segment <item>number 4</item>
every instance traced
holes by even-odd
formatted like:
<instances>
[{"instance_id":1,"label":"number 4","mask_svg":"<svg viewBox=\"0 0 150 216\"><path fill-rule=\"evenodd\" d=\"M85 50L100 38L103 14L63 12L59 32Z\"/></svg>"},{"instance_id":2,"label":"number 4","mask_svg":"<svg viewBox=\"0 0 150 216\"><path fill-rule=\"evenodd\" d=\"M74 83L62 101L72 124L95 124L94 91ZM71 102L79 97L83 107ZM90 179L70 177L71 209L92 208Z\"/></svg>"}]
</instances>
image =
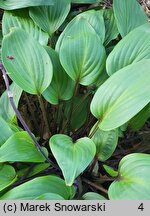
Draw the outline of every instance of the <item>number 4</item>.
<instances>
[{"instance_id":1,"label":"number 4","mask_svg":"<svg viewBox=\"0 0 150 216\"><path fill-rule=\"evenodd\" d=\"M139 210L143 211L144 209L143 203L141 203L138 208Z\"/></svg>"}]
</instances>

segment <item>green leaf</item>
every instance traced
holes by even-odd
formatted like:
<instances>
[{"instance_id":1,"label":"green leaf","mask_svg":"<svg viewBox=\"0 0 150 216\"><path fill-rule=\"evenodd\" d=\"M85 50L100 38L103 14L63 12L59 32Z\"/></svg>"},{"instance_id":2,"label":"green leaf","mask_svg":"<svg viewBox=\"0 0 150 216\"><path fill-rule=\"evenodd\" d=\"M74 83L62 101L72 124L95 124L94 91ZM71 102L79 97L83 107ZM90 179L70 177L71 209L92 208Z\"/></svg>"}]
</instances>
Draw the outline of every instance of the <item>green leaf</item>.
<instances>
[{"instance_id":1,"label":"green leaf","mask_svg":"<svg viewBox=\"0 0 150 216\"><path fill-rule=\"evenodd\" d=\"M52 81L49 86L43 93L44 98L50 103L56 105L59 103L59 100L68 100L72 97L74 88L74 83L67 74L64 70L60 63L59 57L56 51L55 51L49 47L45 47L46 50L49 55L53 65L53 76Z\"/></svg>"},{"instance_id":2,"label":"green leaf","mask_svg":"<svg viewBox=\"0 0 150 216\"><path fill-rule=\"evenodd\" d=\"M90 11L86 11L82 13L81 13L74 18L73 21L72 20L68 26L74 25L73 24L76 19L82 18L81 17L86 19L86 20L90 25L93 29L100 39L102 43L104 43L105 37L105 26L102 10L88 10Z\"/></svg>"},{"instance_id":3,"label":"green leaf","mask_svg":"<svg viewBox=\"0 0 150 216\"><path fill-rule=\"evenodd\" d=\"M10 123L9 125L11 129L14 133L23 131L23 129L19 127L19 126L15 124L16 119L15 117L13 121L15 122L13 123L14 122Z\"/></svg>"},{"instance_id":4,"label":"green leaf","mask_svg":"<svg viewBox=\"0 0 150 216\"><path fill-rule=\"evenodd\" d=\"M6 161L13 162L19 161L22 162L44 162L45 160L45 159L37 149L34 144L32 140L27 133L28 132L22 131L24 132L18 132L11 136L0 148L0 162L8 162ZM46 149L44 147L43 149L47 155L48 154Z\"/></svg>"},{"instance_id":5,"label":"green leaf","mask_svg":"<svg viewBox=\"0 0 150 216\"><path fill-rule=\"evenodd\" d=\"M15 170L12 166L3 164L1 164L0 167L0 191L1 191L7 187L12 184L16 181L16 174Z\"/></svg>"},{"instance_id":6,"label":"green leaf","mask_svg":"<svg viewBox=\"0 0 150 216\"><path fill-rule=\"evenodd\" d=\"M81 127L85 122L87 117L88 111L89 97L88 97L84 99L83 100L84 96L85 95L80 95L80 94L74 98L75 103L74 101L75 106L74 108L72 117L71 122L71 127L75 130ZM66 104L65 114L66 118L68 117L70 109L71 103L71 101L68 101Z\"/></svg>"},{"instance_id":7,"label":"green leaf","mask_svg":"<svg viewBox=\"0 0 150 216\"><path fill-rule=\"evenodd\" d=\"M63 173L63 175L65 179L66 185L71 186L74 182L75 178L81 174L86 168L90 163L94 157L96 152L95 143L94 145L93 141L86 137L79 139L74 143L73 143L71 138L69 136L61 134L56 134L51 137L49 142L51 150L53 154L56 159L58 164L60 167Z\"/></svg>"},{"instance_id":8,"label":"green leaf","mask_svg":"<svg viewBox=\"0 0 150 216\"><path fill-rule=\"evenodd\" d=\"M99 77L99 78L95 84L97 88L101 86L109 77L106 71L107 70L104 70Z\"/></svg>"},{"instance_id":9,"label":"green leaf","mask_svg":"<svg viewBox=\"0 0 150 216\"><path fill-rule=\"evenodd\" d=\"M147 121L150 116L150 103L148 103L137 115L133 117L129 123L130 127L135 131L137 131L141 129L144 125L146 121Z\"/></svg>"},{"instance_id":10,"label":"green leaf","mask_svg":"<svg viewBox=\"0 0 150 216\"><path fill-rule=\"evenodd\" d=\"M59 195L65 199L70 199L75 195L75 191L74 187L68 187L66 186L64 181L60 178L55 176L46 176L42 177L39 177L25 183L19 186L18 186L4 194L1 198L0 196L0 200L33 200L42 195L46 193L55 193Z\"/></svg>"},{"instance_id":11,"label":"green leaf","mask_svg":"<svg viewBox=\"0 0 150 216\"><path fill-rule=\"evenodd\" d=\"M127 129L129 122L124 123L126 124L121 125L118 129L118 137L122 137L120 138L124 137L124 133Z\"/></svg>"},{"instance_id":12,"label":"green leaf","mask_svg":"<svg viewBox=\"0 0 150 216\"><path fill-rule=\"evenodd\" d=\"M60 60L62 65L68 74L74 81L78 81L80 84L85 85L89 85L95 82L98 78L104 68L105 58L105 50L99 38L91 26L84 17L79 17L79 18L75 24L70 29L66 34L62 41L62 43L60 47Z\"/></svg>"},{"instance_id":13,"label":"green leaf","mask_svg":"<svg viewBox=\"0 0 150 216\"><path fill-rule=\"evenodd\" d=\"M150 155L141 153L134 153L126 156L120 161L119 168L119 178L111 184L108 191L109 197L112 200L150 200L150 180L149 182L150 176Z\"/></svg>"},{"instance_id":14,"label":"green leaf","mask_svg":"<svg viewBox=\"0 0 150 216\"><path fill-rule=\"evenodd\" d=\"M6 35L3 41L2 48L2 59L3 63L11 78L14 81L25 91L31 94L41 94L49 85L51 81L52 77L52 64L50 59L47 53L43 47L27 33L23 30L18 28L14 28L10 33Z\"/></svg>"},{"instance_id":15,"label":"green leaf","mask_svg":"<svg viewBox=\"0 0 150 216\"><path fill-rule=\"evenodd\" d=\"M115 16L114 18L114 13L112 9L105 9L104 11L103 9L103 14L105 25L105 40L104 44L105 46L109 44L109 42L113 40L114 39L116 39L119 33L118 30L116 23Z\"/></svg>"},{"instance_id":16,"label":"green leaf","mask_svg":"<svg viewBox=\"0 0 150 216\"><path fill-rule=\"evenodd\" d=\"M5 121L10 122L12 121L15 116L15 113L10 103L8 96L7 90L1 95L0 100L0 115ZM18 106L18 104L22 93L22 89L15 83L12 83L10 87L10 90L13 94L13 99L16 106L17 108Z\"/></svg>"},{"instance_id":17,"label":"green leaf","mask_svg":"<svg viewBox=\"0 0 150 216\"><path fill-rule=\"evenodd\" d=\"M68 0L62 0L64 1L56 0L55 1L54 5L48 6L43 6L30 8L30 15L31 17L37 25L51 36L62 24L66 18L70 10L70 4Z\"/></svg>"},{"instance_id":18,"label":"green leaf","mask_svg":"<svg viewBox=\"0 0 150 216\"><path fill-rule=\"evenodd\" d=\"M91 192L87 192L89 193L85 193L82 197L82 199L87 200L105 200L107 199L103 196L97 193Z\"/></svg>"},{"instance_id":19,"label":"green leaf","mask_svg":"<svg viewBox=\"0 0 150 216\"><path fill-rule=\"evenodd\" d=\"M42 172L43 171L49 167L51 165L48 163L40 163L42 164L38 164L33 167L31 171L28 175L28 177L30 177ZM17 174L19 177L23 176L25 172L26 173L29 169L29 167L25 168L24 168L18 171Z\"/></svg>"},{"instance_id":20,"label":"green leaf","mask_svg":"<svg viewBox=\"0 0 150 216\"><path fill-rule=\"evenodd\" d=\"M103 165L104 168L107 173L112 177L117 177L118 176L118 172L113 169L112 167L105 165Z\"/></svg>"},{"instance_id":21,"label":"green leaf","mask_svg":"<svg viewBox=\"0 0 150 216\"><path fill-rule=\"evenodd\" d=\"M132 64L140 61L144 59L150 59L150 24L148 23L149 24L145 24L137 28L131 32L118 43L108 57L106 62L107 72L110 76L111 75L120 69L130 64Z\"/></svg>"},{"instance_id":22,"label":"green leaf","mask_svg":"<svg viewBox=\"0 0 150 216\"><path fill-rule=\"evenodd\" d=\"M79 14L73 19L70 21L64 30L61 34L56 44L56 48L57 52L59 52L63 39L68 35L72 28L73 28L74 34L79 34L80 23L80 19L82 20L84 18L93 30L97 35L103 44L105 37L105 26L104 21L103 14L102 10L90 10Z\"/></svg>"},{"instance_id":23,"label":"green leaf","mask_svg":"<svg viewBox=\"0 0 150 216\"><path fill-rule=\"evenodd\" d=\"M10 136L14 134L14 133L9 124L1 117L0 118L0 146L2 146Z\"/></svg>"},{"instance_id":24,"label":"green leaf","mask_svg":"<svg viewBox=\"0 0 150 216\"><path fill-rule=\"evenodd\" d=\"M130 65L120 70L116 73L111 76L105 83L101 85L95 94L93 99L91 103L91 111L94 116L99 120L99 128L106 131L114 129L122 125L128 121L140 111L144 107L149 103L150 99L150 93L149 95L150 87L149 83L150 81L150 74L148 69L146 69L150 67L150 60L144 60L134 64Z\"/></svg>"},{"instance_id":25,"label":"green leaf","mask_svg":"<svg viewBox=\"0 0 150 216\"><path fill-rule=\"evenodd\" d=\"M4 9L5 10L12 10L22 8L33 6L46 5L52 5L54 4L54 0L47 0L49 1L45 0L22 0L18 2L18 0L0 0L0 8Z\"/></svg>"},{"instance_id":26,"label":"green leaf","mask_svg":"<svg viewBox=\"0 0 150 216\"><path fill-rule=\"evenodd\" d=\"M43 194L36 198L35 200L63 200L65 199L61 196L55 193L47 193Z\"/></svg>"},{"instance_id":27,"label":"green leaf","mask_svg":"<svg viewBox=\"0 0 150 216\"><path fill-rule=\"evenodd\" d=\"M4 35L8 34L13 27L17 27L21 28L31 35L33 37L42 45L47 45L48 41L48 34L42 31L33 21L29 16L29 12L28 9L20 9L22 10L9 11L5 11L3 16L2 23L3 35Z\"/></svg>"},{"instance_id":28,"label":"green leaf","mask_svg":"<svg viewBox=\"0 0 150 216\"><path fill-rule=\"evenodd\" d=\"M137 0L118 0L114 0L113 3L113 7L116 20L118 28L119 31L122 37L126 36L127 34L135 28L149 21L146 14L143 9L140 5Z\"/></svg>"},{"instance_id":29,"label":"green leaf","mask_svg":"<svg viewBox=\"0 0 150 216\"><path fill-rule=\"evenodd\" d=\"M116 147L118 143L118 129L113 130L109 131L103 131L98 128L98 129L93 136L92 139L96 146L97 150L97 154L98 158L100 161L104 161L111 157L116 148ZM94 125L91 131L92 132L95 127L95 125Z\"/></svg>"}]
</instances>

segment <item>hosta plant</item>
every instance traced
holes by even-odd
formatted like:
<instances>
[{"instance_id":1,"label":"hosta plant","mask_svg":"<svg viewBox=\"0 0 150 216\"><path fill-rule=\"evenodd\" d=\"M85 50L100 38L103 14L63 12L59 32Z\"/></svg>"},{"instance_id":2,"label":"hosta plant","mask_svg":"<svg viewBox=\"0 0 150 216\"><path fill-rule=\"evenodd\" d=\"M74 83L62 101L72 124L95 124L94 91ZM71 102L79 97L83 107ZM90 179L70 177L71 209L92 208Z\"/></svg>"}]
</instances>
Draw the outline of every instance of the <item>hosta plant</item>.
<instances>
[{"instance_id":1,"label":"hosta plant","mask_svg":"<svg viewBox=\"0 0 150 216\"><path fill-rule=\"evenodd\" d=\"M0 6L2 10L1 59L0 67L1 73L0 122L0 200L16 199L49 200L80 199L89 200L96 199L125 200L150 199L150 158L148 144L145 150L138 151L135 145L129 152L127 143L123 141L129 133L138 133L150 116L150 25L146 14L137 0L115 0L106 2L101 0L51 0L47 1L43 0L25 0L20 3L15 0L0 1Z\"/></svg>"}]
</instances>

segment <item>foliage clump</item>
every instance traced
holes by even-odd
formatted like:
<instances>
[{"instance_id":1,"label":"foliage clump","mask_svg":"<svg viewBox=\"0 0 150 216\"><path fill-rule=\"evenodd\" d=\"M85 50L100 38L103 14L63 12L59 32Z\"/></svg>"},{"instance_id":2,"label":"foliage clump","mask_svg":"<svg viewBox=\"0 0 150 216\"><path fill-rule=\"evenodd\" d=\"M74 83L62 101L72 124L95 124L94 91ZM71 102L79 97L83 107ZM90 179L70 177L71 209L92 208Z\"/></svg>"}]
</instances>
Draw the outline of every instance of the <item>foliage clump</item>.
<instances>
[{"instance_id":1,"label":"foliage clump","mask_svg":"<svg viewBox=\"0 0 150 216\"><path fill-rule=\"evenodd\" d=\"M16 0L0 1L0 6L3 10L1 38L1 60L0 67L6 88L1 95L0 100L0 199L29 199L33 200L82 199L88 200L95 199L125 200L150 199L150 165L149 144L140 144L132 143L129 137L129 144L123 140L130 134L138 134L150 115L150 71L150 25L146 14L137 0L117 0L111 1L89 0L42 0L24 0L20 3Z\"/></svg>"}]
</instances>

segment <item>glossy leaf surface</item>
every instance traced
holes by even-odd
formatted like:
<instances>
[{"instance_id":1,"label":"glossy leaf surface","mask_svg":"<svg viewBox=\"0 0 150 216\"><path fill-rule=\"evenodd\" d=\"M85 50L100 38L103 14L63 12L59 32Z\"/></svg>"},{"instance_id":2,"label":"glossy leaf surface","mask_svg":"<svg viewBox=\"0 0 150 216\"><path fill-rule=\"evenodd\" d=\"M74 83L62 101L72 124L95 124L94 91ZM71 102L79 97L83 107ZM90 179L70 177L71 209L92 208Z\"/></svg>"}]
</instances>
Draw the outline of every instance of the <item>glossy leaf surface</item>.
<instances>
[{"instance_id":1,"label":"glossy leaf surface","mask_svg":"<svg viewBox=\"0 0 150 216\"><path fill-rule=\"evenodd\" d=\"M48 47L45 47L45 48L51 59L53 66L53 76L52 81L49 86L43 93L44 98L50 103L56 105L59 103L59 100L68 100L72 97L74 88L74 83L67 74L64 70L60 63L59 57L56 51Z\"/></svg>"},{"instance_id":2,"label":"glossy leaf surface","mask_svg":"<svg viewBox=\"0 0 150 216\"><path fill-rule=\"evenodd\" d=\"M0 167L0 191L12 184L13 184L16 179L16 174L15 170L12 166L4 164L1 164Z\"/></svg>"},{"instance_id":3,"label":"glossy leaf surface","mask_svg":"<svg viewBox=\"0 0 150 216\"><path fill-rule=\"evenodd\" d=\"M32 169L30 173L29 172L28 177L30 177L42 172L43 171L47 169L50 165L49 163L39 163L41 164L36 164ZM18 171L17 174L19 177L23 176L25 172L26 173L28 171L29 167L27 165L27 168L24 168Z\"/></svg>"},{"instance_id":4,"label":"glossy leaf surface","mask_svg":"<svg viewBox=\"0 0 150 216\"><path fill-rule=\"evenodd\" d=\"M127 34L135 28L149 21L146 14L143 9L140 5L137 0L114 0L113 3L113 7L116 20L118 28L118 29L122 37L126 36Z\"/></svg>"},{"instance_id":5,"label":"glossy leaf surface","mask_svg":"<svg viewBox=\"0 0 150 216\"><path fill-rule=\"evenodd\" d=\"M117 177L118 176L118 172L113 169L112 167L105 165L103 165L104 168L107 173L112 177Z\"/></svg>"},{"instance_id":6,"label":"glossy leaf surface","mask_svg":"<svg viewBox=\"0 0 150 216\"><path fill-rule=\"evenodd\" d=\"M23 30L18 28L14 28L10 33L6 35L3 41L2 50L2 57L3 63L11 78L14 81L25 91L31 94L41 94L47 88L51 81L52 77L52 64L50 59L47 53L43 47L27 33Z\"/></svg>"},{"instance_id":7,"label":"glossy leaf surface","mask_svg":"<svg viewBox=\"0 0 150 216\"><path fill-rule=\"evenodd\" d=\"M3 17L2 23L3 35L5 35L9 33L11 29L11 28L16 27L22 28L24 30L37 40L40 44L45 45L47 45L48 41L48 34L42 31L33 21L29 16L29 12L28 9L20 9L22 10L9 11L5 11Z\"/></svg>"},{"instance_id":8,"label":"glossy leaf surface","mask_svg":"<svg viewBox=\"0 0 150 216\"><path fill-rule=\"evenodd\" d=\"M12 107L8 98L8 95L6 90L1 96L0 99L0 115L5 121L10 122L12 121L15 115L15 113ZM16 106L17 108L18 106L18 104L22 93L22 89L15 83L13 83L10 85L10 89L13 95L13 99Z\"/></svg>"},{"instance_id":9,"label":"glossy leaf surface","mask_svg":"<svg viewBox=\"0 0 150 216\"><path fill-rule=\"evenodd\" d=\"M102 43L104 43L105 37L105 26L102 10L88 10L90 11L86 11L82 13L81 13L74 18L73 21L71 21L68 25L68 27L72 25L74 21L80 17L84 18L90 25L93 29L100 39Z\"/></svg>"},{"instance_id":10,"label":"glossy leaf surface","mask_svg":"<svg viewBox=\"0 0 150 216\"><path fill-rule=\"evenodd\" d=\"M71 127L75 130L79 128L85 123L87 116L88 112L89 96L85 98L84 99L84 95L77 95L79 96L75 97L75 106L73 111L73 115L71 121ZM71 104L71 100L66 103L67 104L65 112L66 118L68 117L70 109Z\"/></svg>"},{"instance_id":11,"label":"glossy leaf surface","mask_svg":"<svg viewBox=\"0 0 150 216\"><path fill-rule=\"evenodd\" d=\"M18 0L0 0L0 8L4 9L5 10L12 10L22 8L33 6L46 5L52 5L54 4L54 0L47 0L49 1L45 0L22 0L18 2Z\"/></svg>"},{"instance_id":12,"label":"glossy leaf surface","mask_svg":"<svg viewBox=\"0 0 150 216\"><path fill-rule=\"evenodd\" d=\"M39 177L25 183L19 186L18 186L4 194L2 197L0 197L1 200L33 200L42 195L46 193L55 193L61 196L65 199L70 199L74 196L75 192L75 191L74 187L68 187L66 186L64 181L60 178L55 176L45 176L43 177Z\"/></svg>"},{"instance_id":13,"label":"glossy leaf surface","mask_svg":"<svg viewBox=\"0 0 150 216\"><path fill-rule=\"evenodd\" d=\"M86 193L81 197L85 200L105 200L107 199L103 196L97 193L92 192L88 192Z\"/></svg>"},{"instance_id":14,"label":"glossy leaf surface","mask_svg":"<svg viewBox=\"0 0 150 216\"><path fill-rule=\"evenodd\" d=\"M146 104L148 105L144 107L137 115L133 117L129 123L129 124L132 129L132 130L137 131L141 129L144 125L146 121L147 121L150 116L150 103L148 104Z\"/></svg>"},{"instance_id":15,"label":"glossy leaf surface","mask_svg":"<svg viewBox=\"0 0 150 216\"><path fill-rule=\"evenodd\" d=\"M138 153L134 153L126 156L120 161L119 168L119 179L113 182L110 186L108 191L109 197L112 200L149 200L150 198L150 180L149 182L150 174L150 155L146 154Z\"/></svg>"},{"instance_id":16,"label":"glossy leaf surface","mask_svg":"<svg viewBox=\"0 0 150 216\"><path fill-rule=\"evenodd\" d=\"M102 10L88 10L90 11L86 11L79 14L74 18L70 21L64 30L61 34L56 44L56 51L59 52L63 39L67 36L71 29L74 28L74 34L79 33L79 28L81 28L80 24L79 26L80 19L82 20L84 18L97 35L100 39L103 44L105 37L105 25L104 21L103 14Z\"/></svg>"},{"instance_id":17,"label":"glossy leaf surface","mask_svg":"<svg viewBox=\"0 0 150 216\"><path fill-rule=\"evenodd\" d=\"M85 18L80 17L76 22L76 24L72 26L63 39L60 48L60 60L62 65L68 74L74 81L78 81L80 84L85 85L89 85L95 82L98 78L102 71L104 67L105 59L105 51L100 39Z\"/></svg>"},{"instance_id":18,"label":"glossy leaf surface","mask_svg":"<svg viewBox=\"0 0 150 216\"><path fill-rule=\"evenodd\" d=\"M128 121L134 116L148 104L150 100L150 93L149 95L150 87L149 83L150 81L150 74L148 69L150 66L150 60L144 60L134 64L130 65L122 69L116 73L112 76L103 84L99 88L95 94L93 99L91 103L91 111L94 116L99 120L99 125L100 129L108 131L116 128L122 125Z\"/></svg>"},{"instance_id":19,"label":"glossy leaf surface","mask_svg":"<svg viewBox=\"0 0 150 216\"><path fill-rule=\"evenodd\" d=\"M9 124L1 117L0 118L0 146L4 144L9 137L14 134L14 133Z\"/></svg>"},{"instance_id":20,"label":"glossy leaf surface","mask_svg":"<svg viewBox=\"0 0 150 216\"><path fill-rule=\"evenodd\" d=\"M99 129L98 129L94 135L93 135L92 139L96 146L97 150L97 154L100 161L104 161L108 159L110 157L111 157L116 148L118 141L118 129L113 130L109 131L103 131Z\"/></svg>"},{"instance_id":21,"label":"glossy leaf surface","mask_svg":"<svg viewBox=\"0 0 150 216\"><path fill-rule=\"evenodd\" d=\"M24 132L18 132L11 136L0 148L0 162L8 162L6 161L13 162L18 162L16 161L25 162L44 162L45 160L45 159L37 149L34 144L33 142L27 133L27 132L22 131ZM47 151L44 147L43 149L47 155Z\"/></svg>"},{"instance_id":22,"label":"glossy leaf surface","mask_svg":"<svg viewBox=\"0 0 150 216\"><path fill-rule=\"evenodd\" d=\"M43 194L36 198L36 200L63 200L65 199L61 196L55 193L47 193Z\"/></svg>"},{"instance_id":23,"label":"glossy leaf surface","mask_svg":"<svg viewBox=\"0 0 150 216\"><path fill-rule=\"evenodd\" d=\"M117 38L118 34L119 34L118 29L116 23L115 16L114 18L114 13L112 9L105 9L104 11L103 9L103 14L105 25L105 43L104 41L105 47L108 43L109 45L109 42L116 38Z\"/></svg>"},{"instance_id":24,"label":"glossy leaf surface","mask_svg":"<svg viewBox=\"0 0 150 216\"><path fill-rule=\"evenodd\" d=\"M30 15L31 17L37 25L51 36L62 24L67 16L70 10L70 4L68 0L62 0L64 1L56 0L55 0L54 5L48 6L43 6L30 8Z\"/></svg>"},{"instance_id":25,"label":"glossy leaf surface","mask_svg":"<svg viewBox=\"0 0 150 216\"><path fill-rule=\"evenodd\" d=\"M126 66L140 61L144 59L150 59L150 24L148 23L149 24L145 24L137 28L131 32L118 43L108 57L106 63L107 72L110 76L111 75L120 69Z\"/></svg>"}]
</instances>

